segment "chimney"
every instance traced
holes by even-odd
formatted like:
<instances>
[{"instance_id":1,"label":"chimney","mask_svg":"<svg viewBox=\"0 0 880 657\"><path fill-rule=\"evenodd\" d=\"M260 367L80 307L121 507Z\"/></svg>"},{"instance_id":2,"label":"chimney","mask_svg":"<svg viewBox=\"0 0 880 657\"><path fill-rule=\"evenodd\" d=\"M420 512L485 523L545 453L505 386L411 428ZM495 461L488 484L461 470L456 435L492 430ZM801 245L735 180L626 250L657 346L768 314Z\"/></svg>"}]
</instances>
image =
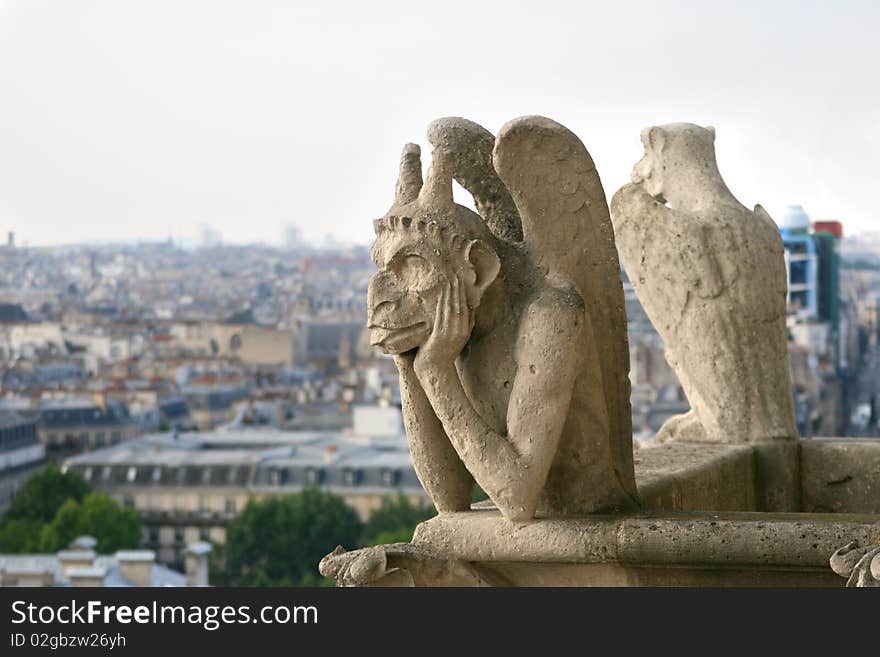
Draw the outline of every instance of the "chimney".
<instances>
[{"instance_id":1,"label":"chimney","mask_svg":"<svg viewBox=\"0 0 880 657\"><path fill-rule=\"evenodd\" d=\"M91 396L93 400L101 410L102 412L106 412L107 408L107 396L105 391L96 391L92 392Z\"/></svg>"},{"instance_id":2,"label":"chimney","mask_svg":"<svg viewBox=\"0 0 880 657\"><path fill-rule=\"evenodd\" d=\"M187 580L187 586L194 587L201 587L208 586L209 578L209 556L212 550L212 544L203 541L199 541L188 546L185 552L185 568Z\"/></svg>"},{"instance_id":3,"label":"chimney","mask_svg":"<svg viewBox=\"0 0 880 657\"><path fill-rule=\"evenodd\" d=\"M68 577L70 570L77 568L85 568L93 566L96 555L94 549L76 549L72 550L64 550L57 553L57 557L61 568L61 578L65 579Z\"/></svg>"},{"instance_id":4,"label":"chimney","mask_svg":"<svg viewBox=\"0 0 880 657\"><path fill-rule=\"evenodd\" d=\"M71 587L103 587L106 574L106 568L95 566L85 566L83 567L74 567L70 569L67 574Z\"/></svg>"},{"instance_id":5,"label":"chimney","mask_svg":"<svg viewBox=\"0 0 880 657\"><path fill-rule=\"evenodd\" d=\"M74 539L69 546L71 550L91 550L95 550L98 542L96 538L88 535L83 535Z\"/></svg>"},{"instance_id":6,"label":"chimney","mask_svg":"<svg viewBox=\"0 0 880 657\"><path fill-rule=\"evenodd\" d=\"M155 559L155 552L151 550L126 550L124 551L118 551L115 556L117 562L122 576L136 586L146 587L151 586L152 580L152 570Z\"/></svg>"},{"instance_id":7,"label":"chimney","mask_svg":"<svg viewBox=\"0 0 880 657\"><path fill-rule=\"evenodd\" d=\"M23 567L9 567L5 569L0 566L0 587L50 587L56 585L54 571L49 567L28 564Z\"/></svg>"}]
</instances>

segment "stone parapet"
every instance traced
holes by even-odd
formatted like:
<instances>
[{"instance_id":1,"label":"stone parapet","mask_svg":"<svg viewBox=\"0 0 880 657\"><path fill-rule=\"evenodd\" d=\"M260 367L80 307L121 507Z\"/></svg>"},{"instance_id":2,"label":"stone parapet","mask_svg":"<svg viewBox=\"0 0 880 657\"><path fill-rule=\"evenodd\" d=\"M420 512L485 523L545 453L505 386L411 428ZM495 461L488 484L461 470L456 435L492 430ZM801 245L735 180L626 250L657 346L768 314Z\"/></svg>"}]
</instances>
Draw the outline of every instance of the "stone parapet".
<instances>
[{"instance_id":1,"label":"stone parapet","mask_svg":"<svg viewBox=\"0 0 880 657\"><path fill-rule=\"evenodd\" d=\"M637 485L643 506L647 509L663 509L673 511L708 510L725 511L749 511L758 510L755 485L756 469L753 447L748 445L693 443L669 443L645 448L634 451L634 466Z\"/></svg>"},{"instance_id":2,"label":"stone parapet","mask_svg":"<svg viewBox=\"0 0 880 657\"><path fill-rule=\"evenodd\" d=\"M823 438L802 440L800 446L802 510L808 512L866 513L880 514L880 439Z\"/></svg>"},{"instance_id":3,"label":"stone parapet","mask_svg":"<svg viewBox=\"0 0 880 657\"><path fill-rule=\"evenodd\" d=\"M668 585L840 585L840 580L828 567L829 556L846 540L875 545L880 539L880 517L863 515L725 512L721 513L654 513L624 516L542 519L527 523L509 523L495 510L483 509L475 512L444 514L423 523L416 529L413 546L469 563L515 585L571 586Z\"/></svg>"}]
</instances>

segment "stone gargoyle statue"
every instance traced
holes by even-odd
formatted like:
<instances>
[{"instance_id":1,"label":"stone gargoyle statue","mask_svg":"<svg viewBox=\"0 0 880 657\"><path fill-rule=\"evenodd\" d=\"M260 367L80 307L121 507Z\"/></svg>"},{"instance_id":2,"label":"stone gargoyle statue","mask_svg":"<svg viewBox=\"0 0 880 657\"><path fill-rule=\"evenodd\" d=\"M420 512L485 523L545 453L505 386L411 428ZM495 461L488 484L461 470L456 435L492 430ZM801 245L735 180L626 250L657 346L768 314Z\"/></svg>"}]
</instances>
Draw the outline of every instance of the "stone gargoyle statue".
<instances>
[{"instance_id":1,"label":"stone gargoyle statue","mask_svg":"<svg viewBox=\"0 0 880 657\"><path fill-rule=\"evenodd\" d=\"M632 284L646 312L665 343L666 358L677 375L691 404L691 411L668 419L658 432L657 441L758 442L797 439L790 377L786 325L786 273L782 241L777 226L759 204L752 212L741 204L724 183L715 160L715 129L682 123L646 128L642 133L645 155L633 168L631 182L616 192L610 206L619 253Z\"/></svg>"},{"instance_id":2,"label":"stone gargoyle statue","mask_svg":"<svg viewBox=\"0 0 880 657\"><path fill-rule=\"evenodd\" d=\"M432 122L427 135L434 148L431 165L423 183L419 146L404 147L394 203L385 216L376 221L372 257L378 269L368 285L368 324L373 345L393 356L399 371L403 414L415 470L438 512L469 510L475 480L507 519L522 521L541 515L563 515L630 509L638 505L633 469L626 324L621 278L607 202L595 167L584 145L571 131L548 119L534 116L515 119L504 125L496 138L478 124L455 117ZM473 195L479 215L453 201L453 178Z\"/></svg>"},{"instance_id":3,"label":"stone gargoyle statue","mask_svg":"<svg viewBox=\"0 0 880 657\"><path fill-rule=\"evenodd\" d=\"M430 124L427 137L435 149L424 183L418 145L404 146L393 206L376 224L372 257L378 269L368 286L368 323L372 344L393 357L399 372L404 421L414 465L420 480L439 513L469 511L475 481L507 519L526 522L534 517L621 511L639 508L633 468L628 345L622 283L606 196L592 159L581 141L565 127L545 117L527 116L507 122L496 137L477 124L461 118L444 118ZM322 562L321 571L343 583L375 581L375 564L405 580L419 546L382 546L380 559L375 551L335 552ZM453 201L453 179L472 194L479 215ZM420 570L435 557L425 553L418 562ZM459 572L440 562L433 566L446 572Z\"/></svg>"}]
</instances>

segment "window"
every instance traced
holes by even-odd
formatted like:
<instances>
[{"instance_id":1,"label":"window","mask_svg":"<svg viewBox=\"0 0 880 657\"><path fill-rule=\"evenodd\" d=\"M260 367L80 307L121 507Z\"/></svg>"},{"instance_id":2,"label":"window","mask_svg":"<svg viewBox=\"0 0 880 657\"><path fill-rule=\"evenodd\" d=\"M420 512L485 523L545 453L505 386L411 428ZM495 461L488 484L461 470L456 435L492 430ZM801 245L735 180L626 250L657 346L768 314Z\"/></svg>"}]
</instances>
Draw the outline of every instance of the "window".
<instances>
[{"instance_id":1,"label":"window","mask_svg":"<svg viewBox=\"0 0 880 657\"><path fill-rule=\"evenodd\" d=\"M210 540L209 533L209 527L199 527L199 539L206 542Z\"/></svg>"},{"instance_id":2,"label":"window","mask_svg":"<svg viewBox=\"0 0 880 657\"><path fill-rule=\"evenodd\" d=\"M102 477L103 481L107 482L110 480L112 472L112 468L109 466L104 466L102 470Z\"/></svg>"},{"instance_id":3,"label":"window","mask_svg":"<svg viewBox=\"0 0 880 657\"><path fill-rule=\"evenodd\" d=\"M398 481L398 473L393 470L385 468L381 472L381 481L383 486L388 487L392 487L396 485Z\"/></svg>"},{"instance_id":4,"label":"window","mask_svg":"<svg viewBox=\"0 0 880 657\"><path fill-rule=\"evenodd\" d=\"M177 484L184 484L186 479L187 471L187 467L179 467L177 471Z\"/></svg>"},{"instance_id":5,"label":"window","mask_svg":"<svg viewBox=\"0 0 880 657\"><path fill-rule=\"evenodd\" d=\"M162 469L159 465L153 468L152 475L152 481L157 484L161 479Z\"/></svg>"},{"instance_id":6,"label":"window","mask_svg":"<svg viewBox=\"0 0 880 657\"><path fill-rule=\"evenodd\" d=\"M105 432L100 431L95 433L95 442L96 446L100 447L104 446L105 442Z\"/></svg>"},{"instance_id":7,"label":"window","mask_svg":"<svg viewBox=\"0 0 880 657\"><path fill-rule=\"evenodd\" d=\"M355 486L359 484L361 471L357 470L348 468L343 471L343 477L344 485L349 486Z\"/></svg>"},{"instance_id":8,"label":"window","mask_svg":"<svg viewBox=\"0 0 880 657\"><path fill-rule=\"evenodd\" d=\"M208 485L211 483L212 473L212 469L209 467L203 467L202 470L202 477L201 477L203 485Z\"/></svg>"},{"instance_id":9,"label":"window","mask_svg":"<svg viewBox=\"0 0 880 657\"><path fill-rule=\"evenodd\" d=\"M224 509L227 514L236 514L236 499L228 496L225 500L225 504Z\"/></svg>"},{"instance_id":10,"label":"window","mask_svg":"<svg viewBox=\"0 0 880 657\"><path fill-rule=\"evenodd\" d=\"M235 484L238 477L238 468L233 466L229 468L227 475L227 484L231 485Z\"/></svg>"},{"instance_id":11,"label":"window","mask_svg":"<svg viewBox=\"0 0 880 657\"><path fill-rule=\"evenodd\" d=\"M128 508L135 508L135 501L133 497L131 496L124 496L123 501L124 506Z\"/></svg>"},{"instance_id":12,"label":"window","mask_svg":"<svg viewBox=\"0 0 880 657\"><path fill-rule=\"evenodd\" d=\"M120 431L113 431L111 435L111 440L112 444L117 444L121 442L122 435Z\"/></svg>"},{"instance_id":13,"label":"window","mask_svg":"<svg viewBox=\"0 0 880 657\"><path fill-rule=\"evenodd\" d=\"M158 544L159 540L159 528L151 525L148 529L148 542L154 545Z\"/></svg>"},{"instance_id":14,"label":"window","mask_svg":"<svg viewBox=\"0 0 880 657\"><path fill-rule=\"evenodd\" d=\"M200 512L206 513L210 511L210 500L208 496L204 495L199 495L199 508Z\"/></svg>"},{"instance_id":15,"label":"window","mask_svg":"<svg viewBox=\"0 0 880 657\"><path fill-rule=\"evenodd\" d=\"M174 527L174 539L176 543L184 543L184 527Z\"/></svg>"},{"instance_id":16,"label":"window","mask_svg":"<svg viewBox=\"0 0 880 657\"><path fill-rule=\"evenodd\" d=\"M126 478L129 483L131 483L135 481L137 477L137 467L132 466L128 469Z\"/></svg>"},{"instance_id":17,"label":"window","mask_svg":"<svg viewBox=\"0 0 880 657\"><path fill-rule=\"evenodd\" d=\"M313 468L307 468L305 474L306 483L309 485L317 485L321 483L323 479L323 471L319 469Z\"/></svg>"},{"instance_id":18,"label":"window","mask_svg":"<svg viewBox=\"0 0 880 657\"><path fill-rule=\"evenodd\" d=\"M92 475L92 468L93 467L89 466L83 470L83 478L87 481L91 479Z\"/></svg>"}]
</instances>

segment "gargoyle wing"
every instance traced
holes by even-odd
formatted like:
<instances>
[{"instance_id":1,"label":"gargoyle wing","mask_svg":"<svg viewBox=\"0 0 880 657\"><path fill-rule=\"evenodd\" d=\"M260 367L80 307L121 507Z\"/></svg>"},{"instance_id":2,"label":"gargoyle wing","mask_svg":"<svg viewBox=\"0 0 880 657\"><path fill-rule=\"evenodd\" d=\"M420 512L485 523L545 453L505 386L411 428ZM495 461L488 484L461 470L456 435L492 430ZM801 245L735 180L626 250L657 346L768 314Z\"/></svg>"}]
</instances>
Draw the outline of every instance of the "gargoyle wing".
<instances>
[{"instance_id":1,"label":"gargoyle wing","mask_svg":"<svg viewBox=\"0 0 880 657\"><path fill-rule=\"evenodd\" d=\"M502 127L495 142L493 157L494 167L515 202L522 223L523 245L533 262L547 271L550 279L575 286L585 302L599 356L611 431L611 441L618 463L632 462L629 362L627 329L620 269L609 211L603 187L591 156L577 136L563 126L545 117L527 116L512 120Z\"/></svg>"}]
</instances>

